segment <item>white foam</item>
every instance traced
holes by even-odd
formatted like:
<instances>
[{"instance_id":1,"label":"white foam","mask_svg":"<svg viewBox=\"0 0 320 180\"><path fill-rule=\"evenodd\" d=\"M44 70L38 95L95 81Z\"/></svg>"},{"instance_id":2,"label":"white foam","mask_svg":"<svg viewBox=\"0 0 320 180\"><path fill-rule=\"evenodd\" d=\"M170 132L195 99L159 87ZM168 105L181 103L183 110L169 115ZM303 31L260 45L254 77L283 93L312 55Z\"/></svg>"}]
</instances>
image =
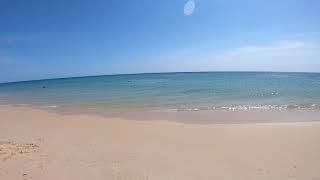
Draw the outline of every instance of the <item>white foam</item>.
<instances>
[{"instance_id":1,"label":"white foam","mask_svg":"<svg viewBox=\"0 0 320 180\"><path fill-rule=\"evenodd\" d=\"M51 105L46 107L50 108L57 108L57 106L55 105Z\"/></svg>"}]
</instances>

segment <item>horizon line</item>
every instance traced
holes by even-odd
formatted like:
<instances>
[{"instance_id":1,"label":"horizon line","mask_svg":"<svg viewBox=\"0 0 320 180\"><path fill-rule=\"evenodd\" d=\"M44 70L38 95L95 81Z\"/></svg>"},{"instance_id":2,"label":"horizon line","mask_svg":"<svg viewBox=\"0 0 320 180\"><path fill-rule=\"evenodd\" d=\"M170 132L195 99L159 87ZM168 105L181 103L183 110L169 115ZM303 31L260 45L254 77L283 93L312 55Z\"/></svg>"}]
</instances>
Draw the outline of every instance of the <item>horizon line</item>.
<instances>
[{"instance_id":1,"label":"horizon line","mask_svg":"<svg viewBox=\"0 0 320 180\"><path fill-rule=\"evenodd\" d=\"M35 79L16 81L0 82L0 85L15 83L31 82L36 81L58 80L62 79L66 79L85 78L95 77L108 76L113 76L130 75L134 75L153 74L166 74L185 73L302 73L319 74L320 72L314 72L296 71L170 71L166 72L147 72L127 73L121 73L109 74L93 75L75 76L65 77L49 78L39 79Z\"/></svg>"}]
</instances>

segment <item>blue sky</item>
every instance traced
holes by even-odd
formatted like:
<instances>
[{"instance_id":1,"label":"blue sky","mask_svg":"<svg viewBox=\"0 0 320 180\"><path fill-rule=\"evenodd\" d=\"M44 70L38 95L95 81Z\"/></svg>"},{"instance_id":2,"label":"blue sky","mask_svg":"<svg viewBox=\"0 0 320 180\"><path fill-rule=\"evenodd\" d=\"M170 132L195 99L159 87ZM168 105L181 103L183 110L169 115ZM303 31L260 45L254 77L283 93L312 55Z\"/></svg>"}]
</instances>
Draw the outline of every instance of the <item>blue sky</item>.
<instances>
[{"instance_id":1,"label":"blue sky","mask_svg":"<svg viewBox=\"0 0 320 180\"><path fill-rule=\"evenodd\" d=\"M320 72L320 1L316 0L197 0L188 3L188 0L171 0L153 1L149 0L133 1L109 0L93 0L89 1L77 0L56 0L52 1L36 0L21 1L17 0L2 0L0 7L0 82L75 76L127 73L153 72L190 71L301 71ZM183 8L187 2L189 11L186 15ZM190 3L195 6L190 8Z\"/></svg>"}]
</instances>

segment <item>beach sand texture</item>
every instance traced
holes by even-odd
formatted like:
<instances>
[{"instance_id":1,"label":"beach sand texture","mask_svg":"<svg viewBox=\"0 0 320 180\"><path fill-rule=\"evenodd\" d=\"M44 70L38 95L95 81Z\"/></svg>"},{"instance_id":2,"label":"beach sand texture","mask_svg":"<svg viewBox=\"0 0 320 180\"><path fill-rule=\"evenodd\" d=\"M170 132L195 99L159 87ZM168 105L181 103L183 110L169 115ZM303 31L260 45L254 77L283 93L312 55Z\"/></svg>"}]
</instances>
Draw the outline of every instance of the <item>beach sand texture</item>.
<instances>
[{"instance_id":1,"label":"beach sand texture","mask_svg":"<svg viewBox=\"0 0 320 180\"><path fill-rule=\"evenodd\" d=\"M75 180L99 179L122 180L188 180L237 179L241 180L276 179L280 180L289 179L312 180L320 180L320 122L288 123L250 124L186 124L174 122L156 121L151 122L99 117L92 115L61 115L24 107L0 106L0 180L7 180L31 179L36 180Z\"/></svg>"}]
</instances>

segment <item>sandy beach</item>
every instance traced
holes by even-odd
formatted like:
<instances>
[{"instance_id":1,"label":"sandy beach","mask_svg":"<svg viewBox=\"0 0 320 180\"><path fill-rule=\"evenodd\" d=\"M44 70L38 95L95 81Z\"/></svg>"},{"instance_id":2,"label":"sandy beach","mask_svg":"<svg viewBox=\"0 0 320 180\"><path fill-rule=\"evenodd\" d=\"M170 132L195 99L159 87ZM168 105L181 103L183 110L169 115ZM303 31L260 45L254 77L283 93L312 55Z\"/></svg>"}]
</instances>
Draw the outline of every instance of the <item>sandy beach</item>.
<instances>
[{"instance_id":1,"label":"sandy beach","mask_svg":"<svg viewBox=\"0 0 320 180\"><path fill-rule=\"evenodd\" d=\"M289 123L249 124L185 124L176 122L156 121L140 121L112 118L105 118L92 115L62 115L25 107L0 106L0 180L32 179L37 180L108 179L112 180L143 179L157 180L218 179L239 179L243 180L254 179L282 179L320 180L320 122Z\"/></svg>"}]
</instances>

